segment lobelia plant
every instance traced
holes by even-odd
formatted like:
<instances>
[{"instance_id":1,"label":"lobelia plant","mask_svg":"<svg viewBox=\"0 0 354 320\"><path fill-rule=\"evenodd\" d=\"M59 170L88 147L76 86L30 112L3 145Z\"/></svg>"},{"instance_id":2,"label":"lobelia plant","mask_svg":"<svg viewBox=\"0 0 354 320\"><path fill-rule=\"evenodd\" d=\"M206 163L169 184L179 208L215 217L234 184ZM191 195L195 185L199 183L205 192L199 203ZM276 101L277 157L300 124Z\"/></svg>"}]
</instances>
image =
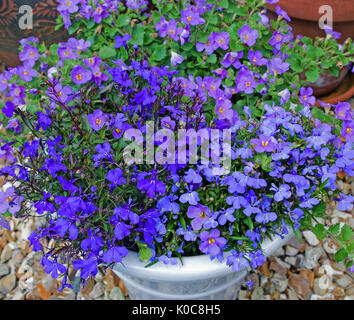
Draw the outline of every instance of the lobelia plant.
<instances>
[{"instance_id":1,"label":"lobelia plant","mask_svg":"<svg viewBox=\"0 0 354 320\"><path fill-rule=\"evenodd\" d=\"M0 120L11 136L3 134L0 154L8 163L0 171L7 181L0 195L0 224L9 228L8 215L24 218L34 215L46 216L47 225L33 232L29 238L34 251L45 250L41 265L55 278L62 275L62 288L68 286L69 265L80 271L83 280L96 275L98 266L122 262L130 249L136 252L148 265L159 262L175 264L184 256L207 254L211 259L224 260L236 271L245 266L258 267L265 261L261 248L263 238L287 234L291 227L298 235L300 227L312 230L321 239L330 233L341 246L335 257L337 261L347 260L347 266L353 272L353 248L352 231L348 225L324 225L326 202L335 199L339 210L352 210L354 197L338 192L336 182L338 172L354 175L353 116L349 103L338 103L325 111L310 107L316 100L310 88L303 87L301 81L289 67L293 64L294 56L287 62L289 52L297 46L283 20L267 21L259 1L252 8L229 1L160 2L130 1L96 2L78 1L60 2L59 9L70 32L85 30L64 42L47 47L35 38L22 39L20 56L23 65L0 74L0 89L6 97ZM216 28L228 23L228 32ZM44 244L45 239L52 240L49 247ZM160 36L148 36L157 30ZM315 56L308 58L315 65Z\"/></svg>"}]
</instances>

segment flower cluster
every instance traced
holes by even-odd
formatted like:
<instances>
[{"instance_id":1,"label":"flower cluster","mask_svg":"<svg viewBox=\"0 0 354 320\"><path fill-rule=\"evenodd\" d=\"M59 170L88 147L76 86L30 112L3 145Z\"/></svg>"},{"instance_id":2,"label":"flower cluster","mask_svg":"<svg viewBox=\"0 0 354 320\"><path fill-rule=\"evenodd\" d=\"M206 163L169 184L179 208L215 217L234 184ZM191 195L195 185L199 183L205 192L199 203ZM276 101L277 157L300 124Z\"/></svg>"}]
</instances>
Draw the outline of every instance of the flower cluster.
<instances>
[{"instance_id":1,"label":"flower cluster","mask_svg":"<svg viewBox=\"0 0 354 320\"><path fill-rule=\"evenodd\" d=\"M348 103L337 103L328 114L317 108L310 109L316 102L312 89L296 84L292 87L286 87L290 65L282 46L291 42L290 30L279 24L282 28L270 34L269 23L262 10L250 16L261 20L261 29L255 28L255 20L241 20L232 25L233 33L221 30L201 33L200 39L192 32L213 23L209 18L223 14L222 7L199 0L178 10L173 4L167 20L144 1L126 1L126 8L117 1L97 2L93 8L88 1L60 1L59 9L68 28L74 16L82 22L99 24L123 10L158 22L130 25L130 17L124 14L116 23L133 29L132 33L106 33L112 38L109 44L98 44L96 37L71 37L68 41L53 45L48 49L34 38L21 40L21 66L9 69L0 75L0 89L6 98L0 120L12 136L3 135L0 147L0 154L8 163L0 172L12 186L0 193L0 225L9 227L5 217L10 213L22 218L35 213L47 217L47 225L33 232L29 238L34 251L46 250L41 263L54 278L63 273L63 287L71 285L67 281L69 262L81 273L82 280L95 275L100 264L121 263L129 250L137 251L142 261L177 264L177 258L187 255L207 254L213 259L227 262L235 272L248 265L258 267L265 261L261 246L264 236L289 233L289 228L312 227L311 217L324 216L327 199L336 199L340 210L352 209L353 196L338 193L336 181L339 171L354 176L354 151L353 114ZM163 49L151 52L139 34L144 34L145 25L159 32L156 37L170 40L178 46L190 45L197 59L219 59L220 65L201 73L185 74L193 61L174 52L171 61L172 68L155 60L164 61ZM226 170L220 160L221 151L225 153L228 140L231 166ZM256 45L268 29L267 50ZM50 248L43 248L44 238L53 240ZM316 234L324 233L324 227L319 223L315 227ZM285 20L287 14L278 10ZM350 240L346 230L344 240ZM162 1L161 8L169 5Z\"/></svg>"}]
</instances>

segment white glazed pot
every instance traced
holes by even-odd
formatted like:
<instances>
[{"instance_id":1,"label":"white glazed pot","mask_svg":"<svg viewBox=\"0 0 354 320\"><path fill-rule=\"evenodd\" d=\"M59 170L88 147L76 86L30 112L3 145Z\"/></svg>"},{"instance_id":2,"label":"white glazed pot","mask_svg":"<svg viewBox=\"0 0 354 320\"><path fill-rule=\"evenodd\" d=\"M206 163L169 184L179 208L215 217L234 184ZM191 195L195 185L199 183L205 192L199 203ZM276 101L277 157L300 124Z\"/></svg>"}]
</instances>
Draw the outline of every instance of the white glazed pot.
<instances>
[{"instance_id":1,"label":"white glazed pot","mask_svg":"<svg viewBox=\"0 0 354 320\"><path fill-rule=\"evenodd\" d=\"M238 272L234 272L231 267L226 265L226 258L223 263L215 260L211 261L209 256L205 255L186 257L182 257L183 265L178 261L178 265L165 265L161 261L147 268L145 263L141 262L138 257L136 252L129 251L128 255L123 259L123 262L114 266L113 270L123 282L127 289L131 299L136 300L194 300L198 299L205 300L235 300L239 290L249 270L246 268ZM265 239L262 245L262 248L266 257L270 256L292 238L293 232L289 227L289 234L282 239L278 236L274 236L273 240Z\"/></svg>"}]
</instances>

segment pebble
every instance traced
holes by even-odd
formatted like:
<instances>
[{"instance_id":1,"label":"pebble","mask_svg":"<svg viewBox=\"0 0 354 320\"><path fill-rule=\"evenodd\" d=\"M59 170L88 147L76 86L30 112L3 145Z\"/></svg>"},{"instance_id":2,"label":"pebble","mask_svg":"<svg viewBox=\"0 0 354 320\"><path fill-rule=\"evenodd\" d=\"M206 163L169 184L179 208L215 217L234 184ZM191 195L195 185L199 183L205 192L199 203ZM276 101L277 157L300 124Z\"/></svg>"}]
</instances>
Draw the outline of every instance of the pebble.
<instances>
[{"instance_id":1,"label":"pebble","mask_svg":"<svg viewBox=\"0 0 354 320\"><path fill-rule=\"evenodd\" d=\"M335 254L339 248L334 241L333 241L329 239L325 239L323 242L323 249L329 254Z\"/></svg>"},{"instance_id":2,"label":"pebble","mask_svg":"<svg viewBox=\"0 0 354 320\"><path fill-rule=\"evenodd\" d=\"M288 245L292 246L293 247L298 249L301 253L304 252L305 248L305 244L303 240L302 239L301 244L298 239L294 236L295 237L292 237L288 243Z\"/></svg>"},{"instance_id":3,"label":"pebble","mask_svg":"<svg viewBox=\"0 0 354 320\"><path fill-rule=\"evenodd\" d=\"M288 287L286 290L287 298L290 300L299 300L298 296L294 290L294 289Z\"/></svg>"},{"instance_id":4,"label":"pebble","mask_svg":"<svg viewBox=\"0 0 354 320\"><path fill-rule=\"evenodd\" d=\"M298 254L299 250L296 248L292 246L288 245L286 246L286 250L285 252L287 256L296 256Z\"/></svg>"},{"instance_id":5,"label":"pebble","mask_svg":"<svg viewBox=\"0 0 354 320\"><path fill-rule=\"evenodd\" d=\"M284 249L281 247L275 251L272 255L272 256L279 257L284 255Z\"/></svg>"},{"instance_id":6,"label":"pebble","mask_svg":"<svg viewBox=\"0 0 354 320\"><path fill-rule=\"evenodd\" d=\"M238 296L238 300L249 300L249 291L247 290L239 290ZM114 300L113 298L112 300Z\"/></svg>"},{"instance_id":7,"label":"pebble","mask_svg":"<svg viewBox=\"0 0 354 320\"><path fill-rule=\"evenodd\" d=\"M119 287L115 287L110 291L109 298L112 300L123 300L125 299L124 295L122 291ZM245 290L241 290L239 291L244 291L248 292Z\"/></svg>"},{"instance_id":8,"label":"pebble","mask_svg":"<svg viewBox=\"0 0 354 320\"><path fill-rule=\"evenodd\" d=\"M8 259L9 261L12 255L12 249L9 243L8 243L3 249L1 253L0 259L0 263L4 263L8 261Z\"/></svg>"},{"instance_id":9,"label":"pebble","mask_svg":"<svg viewBox=\"0 0 354 320\"><path fill-rule=\"evenodd\" d=\"M335 281L341 288L346 288L353 284L354 284L354 279L349 276L345 274L340 277L336 278Z\"/></svg>"},{"instance_id":10,"label":"pebble","mask_svg":"<svg viewBox=\"0 0 354 320\"><path fill-rule=\"evenodd\" d=\"M313 232L309 230L305 230L304 232L303 230L303 235L308 243L312 246L317 246L320 242L316 236Z\"/></svg>"},{"instance_id":11,"label":"pebble","mask_svg":"<svg viewBox=\"0 0 354 320\"><path fill-rule=\"evenodd\" d=\"M288 256L286 257L285 257L284 261L292 266L296 266L297 257L292 256Z\"/></svg>"},{"instance_id":12,"label":"pebble","mask_svg":"<svg viewBox=\"0 0 354 320\"><path fill-rule=\"evenodd\" d=\"M327 275L325 275L323 276L315 279L314 282L313 290L315 294L322 296L328 292L329 285L329 279Z\"/></svg>"},{"instance_id":13,"label":"pebble","mask_svg":"<svg viewBox=\"0 0 354 320\"><path fill-rule=\"evenodd\" d=\"M8 266L4 264L0 263L0 278L8 274L9 274L10 270Z\"/></svg>"},{"instance_id":14,"label":"pebble","mask_svg":"<svg viewBox=\"0 0 354 320\"><path fill-rule=\"evenodd\" d=\"M295 267L299 268L303 268L305 266L303 265L304 263L305 258L303 254L299 254L296 258L296 260Z\"/></svg>"},{"instance_id":15,"label":"pebble","mask_svg":"<svg viewBox=\"0 0 354 320\"><path fill-rule=\"evenodd\" d=\"M311 289L312 287L313 289L314 279L315 277L314 272L308 269L301 269L300 273L300 277L301 276L307 279L309 283Z\"/></svg>"},{"instance_id":16,"label":"pebble","mask_svg":"<svg viewBox=\"0 0 354 320\"><path fill-rule=\"evenodd\" d=\"M286 276L281 274L276 273L272 278L271 280L274 284L275 288L278 292L283 293L286 289L288 285L288 280Z\"/></svg>"},{"instance_id":17,"label":"pebble","mask_svg":"<svg viewBox=\"0 0 354 320\"><path fill-rule=\"evenodd\" d=\"M354 285L350 286L350 287L346 289L346 295L354 295Z\"/></svg>"},{"instance_id":18,"label":"pebble","mask_svg":"<svg viewBox=\"0 0 354 320\"><path fill-rule=\"evenodd\" d=\"M93 287L93 288L91 292L89 294L89 299L90 297L93 301L94 300L98 298L104 294L105 290L105 288L103 284L99 282Z\"/></svg>"},{"instance_id":19,"label":"pebble","mask_svg":"<svg viewBox=\"0 0 354 320\"><path fill-rule=\"evenodd\" d=\"M336 301L337 300L343 300L345 296L345 292L344 289L337 287L333 290L333 292L332 293Z\"/></svg>"},{"instance_id":20,"label":"pebble","mask_svg":"<svg viewBox=\"0 0 354 320\"><path fill-rule=\"evenodd\" d=\"M290 267L291 266L277 257L273 257L271 258L270 259L271 263L270 265L270 269L284 275L286 275L288 270Z\"/></svg>"},{"instance_id":21,"label":"pebble","mask_svg":"<svg viewBox=\"0 0 354 320\"><path fill-rule=\"evenodd\" d=\"M311 300L334 300L334 298L333 294L329 293L328 293L324 295L320 295L314 294L311 296Z\"/></svg>"},{"instance_id":22,"label":"pebble","mask_svg":"<svg viewBox=\"0 0 354 320\"><path fill-rule=\"evenodd\" d=\"M1 290L4 294L8 293L14 289L16 285L16 277L12 274L10 274L4 277L0 280L0 292Z\"/></svg>"},{"instance_id":23,"label":"pebble","mask_svg":"<svg viewBox=\"0 0 354 320\"><path fill-rule=\"evenodd\" d=\"M303 262L303 266L307 269L313 269L318 265L318 261L322 255L322 251L320 247L308 247L305 252L305 258Z\"/></svg>"},{"instance_id":24,"label":"pebble","mask_svg":"<svg viewBox=\"0 0 354 320\"><path fill-rule=\"evenodd\" d=\"M290 277L289 282L289 286L293 288L297 294L301 296L303 300L304 299L308 299L310 297L311 293L310 287L309 283L307 279L301 276L296 274L292 274Z\"/></svg>"},{"instance_id":25,"label":"pebble","mask_svg":"<svg viewBox=\"0 0 354 320\"><path fill-rule=\"evenodd\" d=\"M261 300L264 295L264 291L263 288L259 287L256 287L253 291L251 295L251 300Z\"/></svg>"}]
</instances>

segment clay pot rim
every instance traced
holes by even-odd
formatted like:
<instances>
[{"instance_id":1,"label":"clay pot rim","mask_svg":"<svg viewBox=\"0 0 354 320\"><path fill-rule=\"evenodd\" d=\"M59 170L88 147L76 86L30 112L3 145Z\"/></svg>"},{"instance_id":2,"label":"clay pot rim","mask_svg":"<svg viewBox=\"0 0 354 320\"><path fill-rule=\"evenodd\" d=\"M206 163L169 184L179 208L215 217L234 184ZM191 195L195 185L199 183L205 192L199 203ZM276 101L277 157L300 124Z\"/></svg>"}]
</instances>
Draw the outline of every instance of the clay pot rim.
<instances>
[{"instance_id":1,"label":"clay pot rim","mask_svg":"<svg viewBox=\"0 0 354 320\"><path fill-rule=\"evenodd\" d=\"M289 4L295 2L292 0L280 0L277 4L272 4L266 3L265 5L270 11L275 12L277 6L286 11L287 14L293 19L317 22L322 15L316 11L316 14L312 14L312 10L302 10L302 3L296 2L296 7ZM348 5L343 13L339 8L333 15L334 17L334 23L346 23L354 21L354 16L350 13L354 12L354 3L352 0L348 0ZM324 5L323 0L310 0L310 5L308 2L307 4L303 3L304 7L315 7L319 8L320 6ZM338 5L335 0L328 0L326 4L336 8Z\"/></svg>"}]
</instances>

